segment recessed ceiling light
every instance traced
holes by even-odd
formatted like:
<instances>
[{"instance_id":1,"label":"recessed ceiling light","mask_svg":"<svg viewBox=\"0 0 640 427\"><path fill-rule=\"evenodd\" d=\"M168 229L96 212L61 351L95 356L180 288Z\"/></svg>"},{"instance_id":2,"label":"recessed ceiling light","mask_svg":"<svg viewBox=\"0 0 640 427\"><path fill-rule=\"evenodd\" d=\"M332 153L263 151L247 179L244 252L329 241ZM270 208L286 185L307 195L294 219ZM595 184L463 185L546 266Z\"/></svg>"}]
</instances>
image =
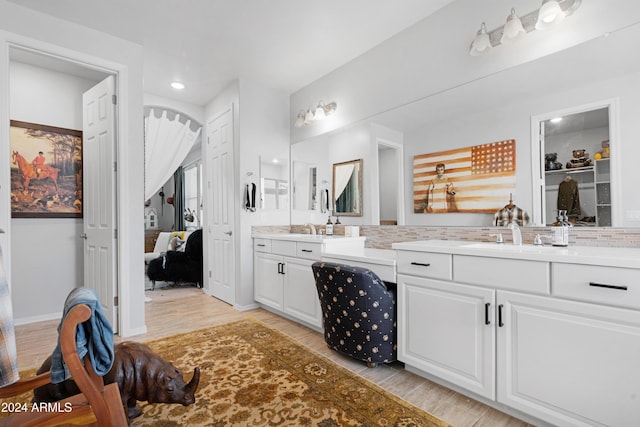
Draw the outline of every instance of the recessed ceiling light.
<instances>
[{"instance_id":1,"label":"recessed ceiling light","mask_svg":"<svg viewBox=\"0 0 640 427\"><path fill-rule=\"evenodd\" d=\"M552 123L558 123L564 119L561 117L557 117L552 119L549 121Z\"/></svg>"},{"instance_id":2,"label":"recessed ceiling light","mask_svg":"<svg viewBox=\"0 0 640 427\"><path fill-rule=\"evenodd\" d=\"M172 88L179 90L181 90L185 88L185 86L183 83L176 81L175 81L170 84Z\"/></svg>"}]
</instances>

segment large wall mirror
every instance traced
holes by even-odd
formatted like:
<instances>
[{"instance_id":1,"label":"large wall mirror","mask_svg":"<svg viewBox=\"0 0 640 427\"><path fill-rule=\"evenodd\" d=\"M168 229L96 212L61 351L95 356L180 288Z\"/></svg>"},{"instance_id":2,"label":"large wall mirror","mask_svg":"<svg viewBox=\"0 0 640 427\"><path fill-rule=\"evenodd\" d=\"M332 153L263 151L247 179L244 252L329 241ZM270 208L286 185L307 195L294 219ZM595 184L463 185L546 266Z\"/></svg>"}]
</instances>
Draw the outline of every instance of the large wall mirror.
<instances>
[{"instance_id":1,"label":"large wall mirror","mask_svg":"<svg viewBox=\"0 0 640 427\"><path fill-rule=\"evenodd\" d=\"M340 216L363 216L362 199L363 190L362 169L362 159L333 164L333 188L334 214Z\"/></svg>"},{"instance_id":2,"label":"large wall mirror","mask_svg":"<svg viewBox=\"0 0 640 427\"><path fill-rule=\"evenodd\" d=\"M610 164L609 204L604 197L585 204L593 198L585 186L604 187L605 176L592 184L581 184L585 191L580 194L583 205L579 219L586 223L597 217L593 226L640 227L640 198L632 196L637 192L633 184L640 179L640 169L631 162L640 157L640 123L637 119L640 115L640 55L630 55L640 41L640 23L602 37L598 37L570 48L419 99L343 129L336 129L329 135L318 136L292 145L291 160L302 159L312 153L311 161L318 166L318 182L327 179L332 164L355 158L363 158L368 165L363 174L364 200L364 216L358 219L362 225L379 224L369 211L378 211L381 200L368 193L378 186L377 160L370 154L376 151L377 140L372 136L373 125L396 132L403 147L405 224L433 226L488 226L492 224L493 214L457 213L422 214L413 212L413 156L515 138L517 154L516 189L513 194L514 202L529 213L535 225L542 226L553 222L557 205L550 191L547 203L545 186L544 153L562 150L541 145L537 125L532 120L549 112L567 110L568 114L587 113L574 109L616 98L619 102L618 114L608 107L611 158L596 165ZM567 144L566 148L585 148L592 161L607 137L598 133L605 129L601 125L598 130L583 129L583 135L591 133L595 137L586 147L587 141ZM560 187L557 179L566 177L564 173L551 173L548 181L549 187ZM311 218L299 211L300 217L292 216L292 223L305 223ZM354 129L367 136L358 147L360 151L354 152L358 136ZM550 139L569 138L573 136L553 135L549 122L547 132ZM566 168L567 154L558 152L558 159ZM607 106L599 105L589 109L595 111ZM606 219L609 209L611 220ZM543 122L554 117L544 117Z\"/></svg>"}]
</instances>

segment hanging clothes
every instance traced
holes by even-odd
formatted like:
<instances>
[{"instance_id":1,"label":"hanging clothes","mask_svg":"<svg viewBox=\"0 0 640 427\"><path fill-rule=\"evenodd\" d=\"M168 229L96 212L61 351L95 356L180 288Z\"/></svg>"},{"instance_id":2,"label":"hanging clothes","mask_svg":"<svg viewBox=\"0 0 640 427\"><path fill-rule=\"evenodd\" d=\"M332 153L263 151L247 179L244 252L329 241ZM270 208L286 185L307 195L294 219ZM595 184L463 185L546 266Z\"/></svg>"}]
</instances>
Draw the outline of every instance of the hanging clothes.
<instances>
[{"instance_id":1,"label":"hanging clothes","mask_svg":"<svg viewBox=\"0 0 640 427\"><path fill-rule=\"evenodd\" d=\"M494 214L494 226L507 226L511 223L514 222L520 226L526 226L530 221L530 217L528 213L522 209L511 203L510 204L499 210Z\"/></svg>"},{"instance_id":2,"label":"hanging clothes","mask_svg":"<svg viewBox=\"0 0 640 427\"><path fill-rule=\"evenodd\" d=\"M566 210L568 216L580 216L581 214L580 202L578 184L571 176L566 176L563 181L559 185L558 191L557 206L557 210Z\"/></svg>"}]
</instances>

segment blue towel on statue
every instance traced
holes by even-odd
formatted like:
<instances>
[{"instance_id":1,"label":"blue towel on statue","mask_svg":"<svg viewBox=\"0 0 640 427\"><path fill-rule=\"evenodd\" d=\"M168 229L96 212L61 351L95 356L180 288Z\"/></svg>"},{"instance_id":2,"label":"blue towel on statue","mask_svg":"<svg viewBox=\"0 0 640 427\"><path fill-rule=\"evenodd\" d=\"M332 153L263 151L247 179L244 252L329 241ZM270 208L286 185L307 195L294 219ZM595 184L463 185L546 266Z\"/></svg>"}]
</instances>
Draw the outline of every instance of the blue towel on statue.
<instances>
[{"instance_id":1,"label":"blue towel on statue","mask_svg":"<svg viewBox=\"0 0 640 427\"><path fill-rule=\"evenodd\" d=\"M92 311L91 317L83 323L78 325L76 332L76 343L78 354L82 361L87 354L95 371L99 376L103 376L111 369L114 359L113 331L110 323L103 313L97 295L93 289L81 287L71 291L65 302L63 317L58 328L59 335L63 323L70 310L78 304L86 304ZM52 355L52 361L50 373L52 383L59 383L69 378L70 374L63 360L59 337L58 343Z\"/></svg>"}]
</instances>

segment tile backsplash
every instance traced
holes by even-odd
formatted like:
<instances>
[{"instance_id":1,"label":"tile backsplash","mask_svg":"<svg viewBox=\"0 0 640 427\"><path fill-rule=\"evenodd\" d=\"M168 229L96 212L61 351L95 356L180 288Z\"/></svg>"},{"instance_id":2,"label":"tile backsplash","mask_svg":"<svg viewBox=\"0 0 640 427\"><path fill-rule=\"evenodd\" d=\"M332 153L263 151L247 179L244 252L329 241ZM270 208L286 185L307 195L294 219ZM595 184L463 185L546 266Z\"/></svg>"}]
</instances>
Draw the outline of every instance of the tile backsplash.
<instances>
[{"instance_id":1,"label":"tile backsplash","mask_svg":"<svg viewBox=\"0 0 640 427\"><path fill-rule=\"evenodd\" d=\"M510 230L503 227L461 227L397 226L360 226L360 236L366 236L366 247L387 249L391 248L391 244L397 242L438 239L442 240L495 241L497 233L502 233L504 239L507 244L512 240ZM570 231L569 245L609 247L619 247L640 248L640 228L604 228L572 227ZM309 231L304 225L292 225L290 226L253 226L253 233L304 233ZM550 227L522 227L523 243L528 244L532 243L537 233L542 237L545 244L549 244L548 236L552 235ZM344 226L334 226L334 234L344 234ZM324 225L315 225L319 233L324 231Z\"/></svg>"}]
</instances>

